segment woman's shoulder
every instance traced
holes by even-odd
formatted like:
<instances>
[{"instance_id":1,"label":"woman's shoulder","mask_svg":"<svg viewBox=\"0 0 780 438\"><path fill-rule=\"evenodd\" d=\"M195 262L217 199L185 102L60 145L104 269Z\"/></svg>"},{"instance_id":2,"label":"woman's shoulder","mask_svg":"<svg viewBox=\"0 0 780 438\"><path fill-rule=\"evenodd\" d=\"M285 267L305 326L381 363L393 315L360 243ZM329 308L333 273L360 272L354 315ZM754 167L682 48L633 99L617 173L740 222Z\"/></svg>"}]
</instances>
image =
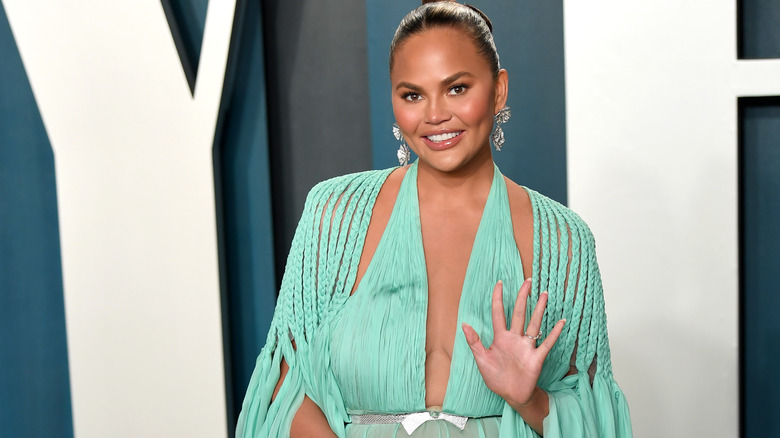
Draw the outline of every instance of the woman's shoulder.
<instances>
[{"instance_id":1,"label":"woman's shoulder","mask_svg":"<svg viewBox=\"0 0 780 438\"><path fill-rule=\"evenodd\" d=\"M513 216L522 215L533 218L534 221L547 223L547 224L569 229L576 228L584 231L589 234L590 230L586 223L578 213L558 201L547 196L533 189L518 184L507 178L507 190L510 201L510 206Z\"/></svg>"},{"instance_id":2,"label":"woman's shoulder","mask_svg":"<svg viewBox=\"0 0 780 438\"><path fill-rule=\"evenodd\" d=\"M386 168L388 169L369 170L351 173L333 177L319 182L308 193L306 201L308 204L312 202L318 202L331 198L335 195L340 196L347 194L361 193L366 191L371 192L377 192L389 175L395 168Z\"/></svg>"},{"instance_id":3,"label":"woman's shoulder","mask_svg":"<svg viewBox=\"0 0 780 438\"><path fill-rule=\"evenodd\" d=\"M564 224L569 228L575 227L590 233L590 230L587 224L577 212L557 201L531 189L527 189L532 203L534 207L535 214L543 215L551 220Z\"/></svg>"}]
</instances>

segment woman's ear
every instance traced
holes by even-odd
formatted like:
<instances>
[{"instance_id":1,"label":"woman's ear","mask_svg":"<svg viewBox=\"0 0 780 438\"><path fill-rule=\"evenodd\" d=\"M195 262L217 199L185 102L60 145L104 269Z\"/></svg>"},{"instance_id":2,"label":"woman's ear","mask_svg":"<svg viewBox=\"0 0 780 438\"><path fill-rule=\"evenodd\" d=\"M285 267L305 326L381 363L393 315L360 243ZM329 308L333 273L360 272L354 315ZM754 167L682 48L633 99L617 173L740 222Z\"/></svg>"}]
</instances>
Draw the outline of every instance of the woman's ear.
<instances>
[{"instance_id":1,"label":"woman's ear","mask_svg":"<svg viewBox=\"0 0 780 438\"><path fill-rule=\"evenodd\" d=\"M504 69L500 69L497 76L495 84L495 107L493 113L495 114L506 105L508 94L508 72Z\"/></svg>"}]
</instances>

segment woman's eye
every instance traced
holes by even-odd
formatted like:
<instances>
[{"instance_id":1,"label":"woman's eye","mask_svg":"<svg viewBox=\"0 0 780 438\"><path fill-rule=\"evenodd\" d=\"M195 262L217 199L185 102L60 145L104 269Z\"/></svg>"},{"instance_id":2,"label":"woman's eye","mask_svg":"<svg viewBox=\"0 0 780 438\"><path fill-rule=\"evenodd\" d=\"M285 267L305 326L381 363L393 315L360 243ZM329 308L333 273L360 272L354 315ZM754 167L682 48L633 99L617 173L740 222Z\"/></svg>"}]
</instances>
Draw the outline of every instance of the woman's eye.
<instances>
[{"instance_id":1,"label":"woman's eye","mask_svg":"<svg viewBox=\"0 0 780 438\"><path fill-rule=\"evenodd\" d=\"M408 101L413 102L417 101L421 99L421 96L417 93L411 92L407 92L409 93L405 93L402 97L404 97L402 98Z\"/></svg>"},{"instance_id":2,"label":"woman's eye","mask_svg":"<svg viewBox=\"0 0 780 438\"><path fill-rule=\"evenodd\" d=\"M449 93L451 95L458 95L463 94L466 90L467 88L468 87L462 84L458 84L460 85L455 85L450 88Z\"/></svg>"}]
</instances>

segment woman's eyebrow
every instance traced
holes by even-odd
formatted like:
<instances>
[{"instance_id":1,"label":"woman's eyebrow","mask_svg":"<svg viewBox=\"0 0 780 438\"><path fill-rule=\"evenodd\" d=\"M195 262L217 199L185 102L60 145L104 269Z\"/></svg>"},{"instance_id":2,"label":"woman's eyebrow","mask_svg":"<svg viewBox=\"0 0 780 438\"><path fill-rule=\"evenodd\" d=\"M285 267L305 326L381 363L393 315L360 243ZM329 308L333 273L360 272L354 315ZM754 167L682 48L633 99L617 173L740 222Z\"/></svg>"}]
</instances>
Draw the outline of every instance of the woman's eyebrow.
<instances>
[{"instance_id":1,"label":"woman's eyebrow","mask_svg":"<svg viewBox=\"0 0 780 438\"><path fill-rule=\"evenodd\" d=\"M397 90L401 88L408 88L414 91L420 91L421 87L411 83L407 82L401 82L399 83L398 83L395 89Z\"/></svg>"},{"instance_id":2,"label":"woman's eyebrow","mask_svg":"<svg viewBox=\"0 0 780 438\"><path fill-rule=\"evenodd\" d=\"M441 81L441 83L442 87L443 87L452 83L464 76L473 77L474 75L470 73L465 71L461 71L450 76Z\"/></svg>"},{"instance_id":3,"label":"woman's eyebrow","mask_svg":"<svg viewBox=\"0 0 780 438\"><path fill-rule=\"evenodd\" d=\"M442 88L452 83L465 76L472 77L475 75L465 71L461 71L454 74L444 79L440 82ZM418 91L422 90L422 87L408 82L399 82L395 88L397 90L401 88L407 88L414 91Z\"/></svg>"}]
</instances>

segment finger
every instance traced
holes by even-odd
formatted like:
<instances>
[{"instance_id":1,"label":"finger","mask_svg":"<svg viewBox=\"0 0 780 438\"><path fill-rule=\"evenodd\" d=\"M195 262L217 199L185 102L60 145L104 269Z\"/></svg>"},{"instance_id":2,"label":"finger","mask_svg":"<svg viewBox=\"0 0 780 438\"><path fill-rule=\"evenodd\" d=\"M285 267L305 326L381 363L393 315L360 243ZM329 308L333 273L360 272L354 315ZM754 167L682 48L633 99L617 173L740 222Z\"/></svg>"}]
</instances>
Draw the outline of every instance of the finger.
<instances>
[{"instance_id":1,"label":"finger","mask_svg":"<svg viewBox=\"0 0 780 438\"><path fill-rule=\"evenodd\" d=\"M479 363L486 353L486 348L482 343L479 336L474 329L470 325L466 323L462 323L462 329L467 342L473 353L475 358Z\"/></svg>"},{"instance_id":2,"label":"finger","mask_svg":"<svg viewBox=\"0 0 780 438\"><path fill-rule=\"evenodd\" d=\"M529 278L524 281L518 293L516 300L510 325L510 331L515 334L522 336L525 325L525 317L526 313L527 299L531 289L531 279Z\"/></svg>"},{"instance_id":3,"label":"finger","mask_svg":"<svg viewBox=\"0 0 780 438\"><path fill-rule=\"evenodd\" d=\"M537 349L537 352L542 355L542 360L544 360L558 339L566 322L565 318L557 322L549 334Z\"/></svg>"},{"instance_id":4,"label":"finger","mask_svg":"<svg viewBox=\"0 0 780 438\"><path fill-rule=\"evenodd\" d=\"M536 336L540 331L541 323L544 313L548 299L548 293L545 291L540 294L538 301L532 315L525 333L531 336Z\"/></svg>"},{"instance_id":5,"label":"finger","mask_svg":"<svg viewBox=\"0 0 780 438\"><path fill-rule=\"evenodd\" d=\"M507 329L506 319L504 311L503 300L503 284L501 280L499 280L494 287L492 299L492 317L493 331L494 335L506 331Z\"/></svg>"}]
</instances>

